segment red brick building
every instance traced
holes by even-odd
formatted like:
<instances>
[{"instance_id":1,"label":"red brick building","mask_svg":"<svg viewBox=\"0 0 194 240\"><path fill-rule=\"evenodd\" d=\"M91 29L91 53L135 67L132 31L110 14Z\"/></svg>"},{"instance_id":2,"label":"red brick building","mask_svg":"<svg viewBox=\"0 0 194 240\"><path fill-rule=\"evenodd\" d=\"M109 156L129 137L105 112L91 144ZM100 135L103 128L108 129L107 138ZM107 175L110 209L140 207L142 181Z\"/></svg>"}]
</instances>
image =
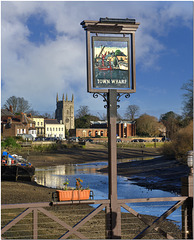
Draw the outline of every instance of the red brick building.
<instances>
[{"instance_id":1,"label":"red brick building","mask_svg":"<svg viewBox=\"0 0 194 240\"><path fill-rule=\"evenodd\" d=\"M21 113L20 115L15 115L12 110L12 109L11 105L9 109L1 109L1 134L3 137L16 136L23 134L31 134L35 136L36 135L35 122L30 119L25 113Z\"/></svg>"},{"instance_id":2,"label":"red brick building","mask_svg":"<svg viewBox=\"0 0 194 240\"><path fill-rule=\"evenodd\" d=\"M79 128L76 129L76 137L97 137L95 136L107 137L108 135L108 125L106 121L96 121L98 122L91 121L91 128L87 129L83 129ZM130 136L135 136L136 134L136 127L134 122L122 121L118 122L117 123L116 129L117 133L117 136L121 138L126 138Z\"/></svg>"}]
</instances>

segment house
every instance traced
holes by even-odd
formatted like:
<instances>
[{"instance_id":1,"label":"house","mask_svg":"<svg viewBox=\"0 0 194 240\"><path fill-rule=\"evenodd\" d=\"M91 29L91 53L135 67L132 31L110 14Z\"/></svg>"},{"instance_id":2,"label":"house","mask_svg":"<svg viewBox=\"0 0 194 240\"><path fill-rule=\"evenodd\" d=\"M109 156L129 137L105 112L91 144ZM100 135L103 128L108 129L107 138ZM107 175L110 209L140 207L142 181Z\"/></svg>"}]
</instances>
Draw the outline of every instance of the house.
<instances>
[{"instance_id":1,"label":"house","mask_svg":"<svg viewBox=\"0 0 194 240\"><path fill-rule=\"evenodd\" d=\"M63 123L62 124L62 120L60 123L55 119L46 119L44 120L45 124L45 137L54 137L61 138L61 139L65 138L65 127Z\"/></svg>"},{"instance_id":2,"label":"house","mask_svg":"<svg viewBox=\"0 0 194 240\"><path fill-rule=\"evenodd\" d=\"M44 118L39 116L33 116L32 119L35 123L36 133L37 131L37 136L44 136L45 133L44 128L45 130L44 125Z\"/></svg>"},{"instance_id":3,"label":"house","mask_svg":"<svg viewBox=\"0 0 194 240\"><path fill-rule=\"evenodd\" d=\"M19 114L17 115L13 113L12 107L11 105L9 109L1 109L1 133L3 137L18 136L22 135L23 134L31 134L35 139L36 135L35 122L24 113Z\"/></svg>"}]
</instances>

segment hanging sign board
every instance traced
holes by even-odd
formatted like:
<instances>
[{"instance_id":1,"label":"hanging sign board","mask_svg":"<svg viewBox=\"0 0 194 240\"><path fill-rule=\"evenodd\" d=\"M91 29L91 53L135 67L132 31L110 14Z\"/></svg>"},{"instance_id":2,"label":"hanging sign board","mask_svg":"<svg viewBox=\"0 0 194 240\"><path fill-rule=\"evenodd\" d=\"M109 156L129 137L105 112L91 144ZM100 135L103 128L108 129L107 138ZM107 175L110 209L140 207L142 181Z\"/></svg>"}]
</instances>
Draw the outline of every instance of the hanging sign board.
<instances>
[{"instance_id":1,"label":"hanging sign board","mask_svg":"<svg viewBox=\"0 0 194 240\"><path fill-rule=\"evenodd\" d=\"M85 20L81 22L82 27L86 30L86 39L87 61L87 91L91 93L107 93L109 89L116 89L118 93L134 93L136 90L136 80L135 57L135 33L139 25L134 19L124 19L104 18L100 18L100 21Z\"/></svg>"},{"instance_id":2,"label":"hanging sign board","mask_svg":"<svg viewBox=\"0 0 194 240\"><path fill-rule=\"evenodd\" d=\"M116 89L123 88L130 88L130 82L129 47L129 38L121 37L92 37L92 43L93 77L93 88L103 88L107 89L116 88Z\"/></svg>"}]
</instances>

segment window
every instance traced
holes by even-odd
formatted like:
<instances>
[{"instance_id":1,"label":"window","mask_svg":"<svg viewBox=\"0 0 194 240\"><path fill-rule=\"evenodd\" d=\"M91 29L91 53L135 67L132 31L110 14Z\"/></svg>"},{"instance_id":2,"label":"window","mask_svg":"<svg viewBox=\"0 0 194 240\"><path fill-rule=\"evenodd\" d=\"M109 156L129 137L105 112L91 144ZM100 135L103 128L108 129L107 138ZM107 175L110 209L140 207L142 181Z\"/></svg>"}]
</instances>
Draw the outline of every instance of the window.
<instances>
[{"instance_id":1,"label":"window","mask_svg":"<svg viewBox=\"0 0 194 240\"><path fill-rule=\"evenodd\" d=\"M24 129L24 134L26 134L26 129Z\"/></svg>"},{"instance_id":2,"label":"window","mask_svg":"<svg viewBox=\"0 0 194 240\"><path fill-rule=\"evenodd\" d=\"M63 131L63 127L61 130Z\"/></svg>"},{"instance_id":3,"label":"window","mask_svg":"<svg viewBox=\"0 0 194 240\"><path fill-rule=\"evenodd\" d=\"M23 132L21 128L20 130L20 134L24 133Z\"/></svg>"},{"instance_id":4,"label":"window","mask_svg":"<svg viewBox=\"0 0 194 240\"><path fill-rule=\"evenodd\" d=\"M37 122L38 127L39 126L39 122Z\"/></svg>"},{"instance_id":5,"label":"window","mask_svg":"<svg viewBox=\"0 0 194 240\"><path fill-rule=\"evenodd\" d=\"M60 132L60 127L59 130Z\"/></svg>"},{"instance_id":6,"label":"window","mask_svg":"<svg viewBox=\"0 0 194 240\"><path fill-rule=\"evenodd\" d=\"M52 131L52 128L50 128L50 131Z\"/></svg>"},{"instance_id":7,"label":"window","mask_svg":"<svg viewBox=\"0 0 194 240\"><path fill-rule=\"evenodd\" d=\"M103 136L103 131L101 131L101 136Z\"/></svg>"},{"instance_id":8,"label":"window","mask_svg":"<svg viewBox=\"0 0 194 240\"><path fill-rule=\"evenodd\" d=\"M57 127L56 130L57 132Z\"/></svg>"},{"instance_id":9,"label":"window","mask_svg":"<svg viewBox=\"0 0 194 240\"><path fill-rule=\"evenodd\" d=\"M18 135L20 130L18 129L17 129L17 133Z\"/></svg>"},{"instance_id":10,"label":"window","mask_svg":"<svg viewBox=\"0 0 194 240\"><path fill-rule=\"evenodd\" d=\"M54 128L53 126L53 130L54 132Z\"/></svg>"},{"instance_id":11,"label":"window","mask_svg":"<svg viewBox=\"0 0 194 240\"><path fill-rule=\"evenodd\" d=\"M47 126L47 131L49 131L49 128Z\"/></svg>"},{"instance_id":12,"label":"window","mask_svg":"<svg viewBox=\"0 0 194 240\"><path fill-rule=\"evenodd\" d=\"M41 127L43 124L43 122L41 122Z\"/></svg>"}]
</instances>

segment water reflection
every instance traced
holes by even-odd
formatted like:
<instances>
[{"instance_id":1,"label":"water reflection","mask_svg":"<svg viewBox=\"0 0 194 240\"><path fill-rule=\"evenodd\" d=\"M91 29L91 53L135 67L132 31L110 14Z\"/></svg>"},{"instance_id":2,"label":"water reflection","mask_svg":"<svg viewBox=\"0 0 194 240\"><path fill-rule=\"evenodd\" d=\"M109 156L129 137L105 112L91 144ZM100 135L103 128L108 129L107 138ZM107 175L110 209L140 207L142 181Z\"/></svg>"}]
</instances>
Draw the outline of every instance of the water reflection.
<instances>
[{"instance_id":1,"label":"water reflection","mask_svg":"<svg viewBox=\"0 0 194 240\"><path fill-rule=\"evenodd\" d=\"M94 162L96 163L76 164L62 165L54 167L40 168L36 168L36 182L41 185L58 189L63 188L63 185L67 178L69 179L70 183L69 187L75 187L75 179L80 177L83 181L83 187L88 187L93 190L95 199L108 199L108 174L96 171L107 166L107 162ZM118 196L119 199L147 198L156 197L171 197L176 196L175 194L158 190L149 190L143 187L131 184L127 177L117 176ZM158 203L139 203L129 204L138 212L144 214L148 214L152 215L159 216L171 206L172 206L172 202L166 202L164 203L160 202ZM170 215L170 219L177 222L180 226L181 220L180 208Z\"/></svg>"},{"instance_id":2,"label":"water reflection","mask_svg":"<svg viewBox=\"0 0 194 240\"><path fill-rule=\"evenodd\" d=\"M66 178L70 180L70 186L73 187L74 182L76 178L81 176L79 175L86 175L81 177L84 181L83 186L87 184L91 184L91 176L97 174L97 170L98 170L104 167L108 167L106 162L101 163L81 164L77 164L61 165L53 167L41 168L36 168L36 173L35 171L36 178L36 182L41 185L53 188L62 188ZM106 174L99 174L102 175L108 175Z\"/></svg>"}]
</instances>

